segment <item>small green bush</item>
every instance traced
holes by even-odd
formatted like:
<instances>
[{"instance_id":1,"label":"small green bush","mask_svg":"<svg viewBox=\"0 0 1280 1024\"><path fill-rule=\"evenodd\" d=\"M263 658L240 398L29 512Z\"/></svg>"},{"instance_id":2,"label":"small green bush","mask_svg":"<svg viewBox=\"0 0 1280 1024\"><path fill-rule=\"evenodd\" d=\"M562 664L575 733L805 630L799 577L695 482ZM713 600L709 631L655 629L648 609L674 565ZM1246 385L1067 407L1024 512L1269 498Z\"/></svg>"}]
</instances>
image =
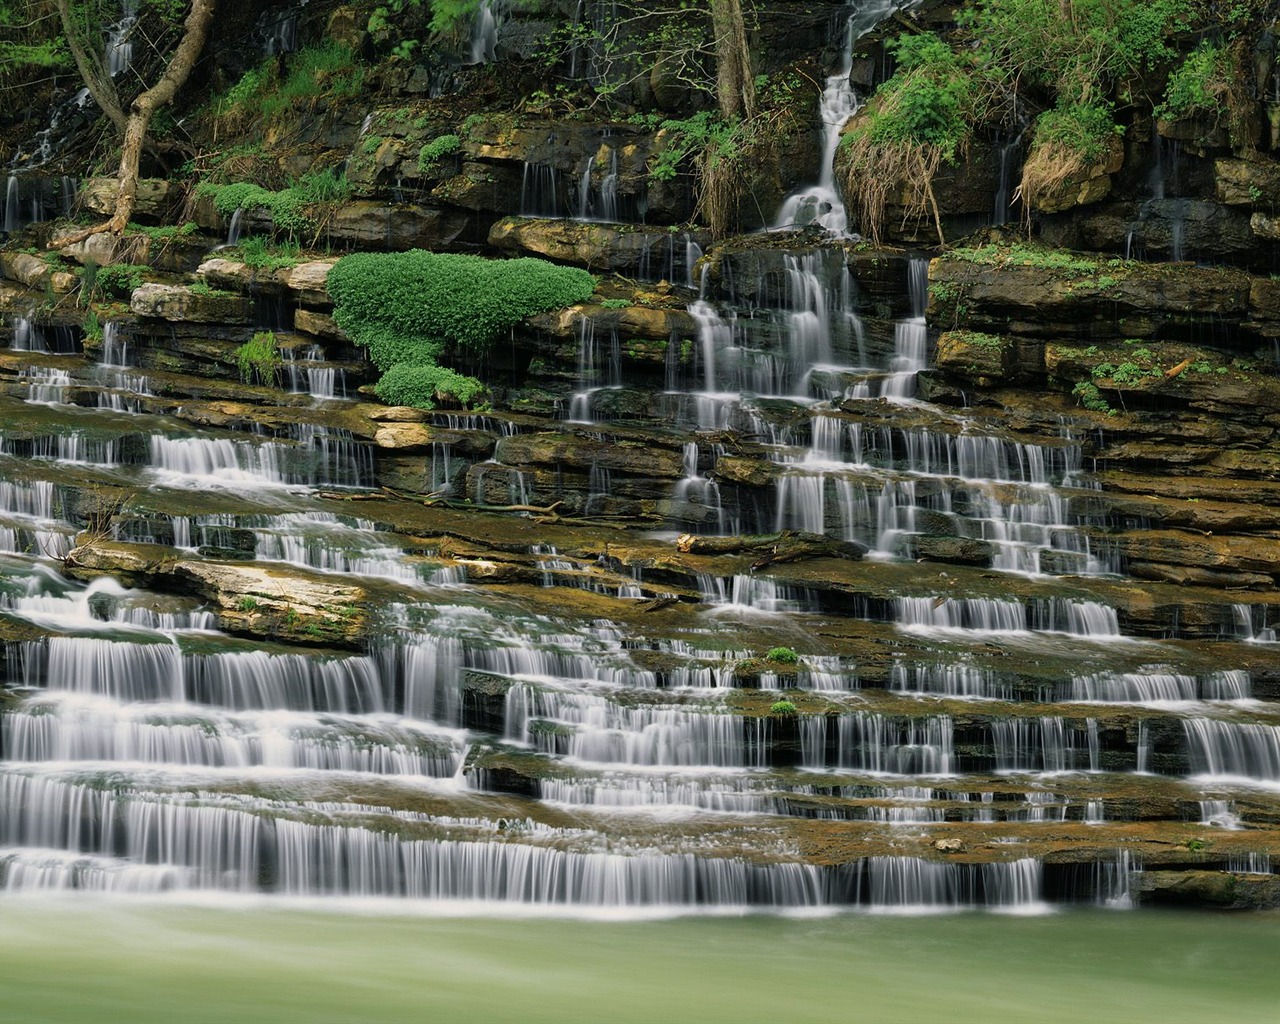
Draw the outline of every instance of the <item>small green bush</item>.
<instances>
[{"instance_id":1,"label":"small green bush","mask_svg":"<svg viewBox=\"0 0 1280 1024\"><path fill-rule=\"evenodd\" d=\"M417 351L431 361L449 344L481 352L506 330L528 316L585 301L595 291L595 277L580 269L561 267L536 258L489 260L478 256L412 251L401 253L356 253L340 259L328 276L327 287L335 302L334 319L357 343L369 347L371 360L383 371L401 362L422 364L413 357Z\"/></svg>"},{"instance_id":2,"label":"small green bush","mask_svg":"<svg viewBox=\"0 0 1280 1024\"><path fill-rule=\"evenodd\" d=\"M421 148L418 159L420 173L425 176L434 176L440 173L442 159L459 151L461 147L461 139L455 134L447 134L438 137L427 143Z\"/></svg>"},{"instance_id":3,"label":"small green bush","mask_svg":"<svg viewBox=\"0 0 1280 1024\"><path fill-rule=\"evenodd\" d=\"M1222 101L1238 71L1231 51L1204 40L1169 77L1163 102L1154 109L1155 116L1169 121L1198 115L1216 114L1220 111Z\"/></svg>"},{"instance_id":4,"label":"small green bush","mask_svg":"<svg viewBox=\"0 0 1280 1024\"><path fill-rule=\"evenodd\" d=\"M782 716L793 716L797 714L797 707L792 701L783 699L775 702L771 705L770 710L771 714Z\"/></svg>"},{"instance_id":5,"label":"small green bush","mask_svg":"<svg viewBox=\"0 0 1280 1024\"><path fill-rule=\"evenodd\" d=\"M295 242L285 242L274 246L266 239L260 236L249 236L242 239L238 245L239 257L244 264L254 269L270 271L296 266L300 259L300 246Z\"/></svg>"},{"instance_id":6,"label":"small green bush","mask_svg":"<svg viewBox=\"0 0 1280 1024\"><path fill-rule=\"evenodd\" d=\"M769 650L766 656L767 660L785 664L796 664L799 659L798 655L793 649L786 647L776 647Z\"/></svg>"},{"instance_id":7,"label":"small green bush","mask_svg":"<svg viewBox=\"0 0 1280 1024\"><path fill-rule=\"evenodd\" d=\"M326 286L335 303L334 318L357 344L367 347L372 363L385 373L374 389L383 401L431 409L437 400L453 399L465 405L486 390L479 381L439 365L437 361L449 348L481 353L505 331L527 316L571 305L589 298L596 285L595 277L582 270L557 266L539 259L488 260L478 256L411 251L402 253L357 253L341 258L329 273Z\"/></svg>"},{"instance_id":8,"label":"small green bush","mask_svg":"<svg viewBox=\"0 0 1280 1024\"><path fill-rule=\"evenodd\" d=\"M485 385L477 379L438 365L419 365L397 364L389 369L375 385L374 390L378 397L387 404L409 406L422 409L433 409L438 401L453 401L465 406L470 405L475 398L488 392Z\"/></svg>"},{"instance_id":9,"label":"small green bush","mask_svg":"<svg viewBox=\"0 0 1280 1024\"><path fill-rule=\"evenodd\" d=\"M97 267L92 274L92 289L105 298L128 299L135 290L145 283L145 276L149 271L148 266L121 263Z\"/></svg>"},{"instance_id":10,"label":"small green bush","mask_svg":"<svg viewBox=\"0 0 1280 1024\"><path fill-rule=\"evenodd\" d=\"M237 366L242 380L246 383L252 383L255 376L260 384L274 386L278 384L282 364L282 360L276 345L276 338L273 332L265 331L254 334L250 340L236 349L235 354Z\"/></svg>"},{"instance_id":11,"label":"small green bush","mask_svg":"<svg viewBox=\"0 0 1280 1024\"><path fill-rule=\"evenodd\" d=\"M229 216L239 209L263 208L267 210L276 229L294 238L303 231L314 227L324 210L343 201L351 196L351 186L344 175L336 175L329 171L313 171L305 174L287 188L274 192L252 182L234 182L226 184L202 183L196 194L211 196L216 209L225 216Z\"/></svg>"},{"instance_id":12,"label":"small green bush","mask_svg":"<svg viewBox=\"0 0 1280 1024\"><path fill-rule=\"evenodd\" d=\"M1032 145L1032 152L1041 147L1057 146L1078 156L1083 164L1093 164L1105 157L1113 139L1120 130L1116 124L1109 104L1080 103L1047 110L1037 118Z\"/></svg>"}]
</instances>

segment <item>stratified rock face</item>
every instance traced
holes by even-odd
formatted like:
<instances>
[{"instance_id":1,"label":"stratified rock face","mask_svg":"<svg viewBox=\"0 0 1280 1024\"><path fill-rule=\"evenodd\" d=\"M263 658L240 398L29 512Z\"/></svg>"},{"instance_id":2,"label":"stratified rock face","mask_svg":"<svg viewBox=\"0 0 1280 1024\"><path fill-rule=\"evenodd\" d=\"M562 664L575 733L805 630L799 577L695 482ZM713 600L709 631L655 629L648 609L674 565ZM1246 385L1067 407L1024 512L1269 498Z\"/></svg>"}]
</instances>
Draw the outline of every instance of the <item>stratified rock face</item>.
<instances>
[{"instance_id":1,"label":"stratified rock face","mask_svg":"<svg viewBox=\"0 0 1280 1024\"><path fill-rule=\"evenodd\" d=\"M943 904L1089 898L1235 907L1275 906L1280 734L1280 389L1271 353L1280 333L1280 283L1269 278L1278 177L1268 153L1229 154L1207 126L1159 125L1181 150L1135 126L1124 152L1043 202L1036 235L1105 254L994 244L928 255L827 237L816 228L712 240L697 228L693 160L655 176L681 134L652 116L598 123L535 97L532 65L440 67L396 59L379 70L367 103L315 101L265 141L273 181L342 166L355 197L323 211L325 252L288 269L254 270L228 247L200 262L196 284L147 284L95 326L73 302L36 307L79 279L30 253L0 253L0 329L15 346L0 353L0 549L6 556L0 637L14 681L40 686L0 693L0 710L53 730L63 689L84 693L143 731L166 759L215 771L219 785L192 797L189 770L75 767L76 808L106 807L122 830L121 801L139 798L246 830L247 842L191 844L196 859L244 854L253 864L164 864L166 882L401 896L425 890L405 866L430 849L447 877L493 884L483 895L566 899L810 906L945 890ZM445 360L489 384L493 407L422 409L375 404L369 364L336 324L325 280L340 250L417 247L551 258L599 273L592 301L528 318L483 353L448 350ZM1001 135L934 182L947 236L1021 213L996 188L1017 183L1019 144ZM760 69L821 82L815 58L841 5L785 2L759 10ZM747 224L770 223L789 182L815 179L818 114L805 85L805 109L769 158L743 170ZM667 68L642 68L614 99L688 118L701 102ZM548 12L518 9L495 52L528 54ZM244 384L236 352L269 329L281 362ZM337 11L332 37L375 48L364 12ZM370 875L316 880L299 867L312 853ZM889 238L920 245L933 226L906 224L892 198ZM881 70L878 39L850 71L865 94ZM158 661L169 689L137 698L138 666ZM89 647L75 674L48 674L44 655ZM35 776L14 753L7 730L0 784ZM194 216L222 234L225 219L201 200ZM244 213L248 234L274 230L264 211ZM274 758L269 800L258 771L264 749ZM485 109L504 90L521 97L517 110ZM556 888L575 871L604 890ZM517 860L531 887L502 890ZM1177 264L1137 264L1124 255L1183 257ZM74 882L94 879L77 847ZM922 25L950 18L926 4Z\"/></svg>"},{"instance_id":2,"label":"stratified rock face","mask_svg":"<svg viewBox=\"0 0 1280 1024\"><path fill-rule=\"evenodd\" d=\"M1034 257L1001 257L994 252L990 258L959 259L943 255L930 264L931 300L929 318L944 325L961 319L956 310L963 308L963 323L975 329L1017 333L1037 337L1097 336L1100 329L1113 337L1149 337L1164 329L1190 326L1210 316L1225 324L1241 323L1249 318L1251 280L1248 274L1224 268L1168 267L1086 257L1075 267L1065 268L1042 264Z\"/></svg>"}]
</instances>

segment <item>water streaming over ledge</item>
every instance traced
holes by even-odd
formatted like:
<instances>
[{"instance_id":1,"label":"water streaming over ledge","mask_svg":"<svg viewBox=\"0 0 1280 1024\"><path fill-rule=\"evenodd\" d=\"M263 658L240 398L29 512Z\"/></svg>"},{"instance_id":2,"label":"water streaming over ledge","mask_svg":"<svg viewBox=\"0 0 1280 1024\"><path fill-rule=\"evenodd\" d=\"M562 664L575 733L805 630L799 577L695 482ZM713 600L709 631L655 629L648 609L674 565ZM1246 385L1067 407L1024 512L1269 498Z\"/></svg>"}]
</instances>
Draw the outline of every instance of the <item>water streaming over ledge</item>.
<instances>
[{"instance_id":1,"label":"water streaming over ledge","mask_svg":"<svg viewBox=\"0 0 1280 1024\"><path fill-rule=\"evenodd\" d=\"M1231 850L1205 863L1237 875L1270 872L1270 857L1244 846L1280 779L1280 726L1265 703L1274 681L1188 650L1208 629L1203 619L1156 630L1122 598L1119 560L1100 548L1087 436L1066 419L1039 433L1015 430L979 409L929 405L921 379L932 357L925 254L896 259L897 294L872 316L854 248L810 236L747 279L740 265L704 266L689 339L673 334L652 410L663 431L625 444L672 455L666 474L639 482L612 462L606 417L634 384L618 319L579 315L576 374L559 424L439 412L420 422L431 452L402 457L416 492L533 505L550 486L581 497L580 514L607 522L624 497L669 526L673 506L716 537L791 529L867 550L867 575L747 558L677 566L636 531L590 547L529 531L491 551L453 523L389 514L373 444L344 425L358 377L319 343L284 348L286 404L245 430L218 429L148 412L170 397L150 343L122 323L105 323L98 366L79 366L80 331L18 316L9 333L24 368L0 445L0 609L31 632L9 645L0 733L0 886L9 891L212 892L601 908L812 909L837 905L893 913L974 908L1033 913L1058 902L1126 906L1142 859L1107 839L1117 822L1142 830L1151 806L1175 806L1179 832L1204 827ZM614 221L638 212L620 189L622 137L601 136L602 150L572 174L533 162L524 169L524 212ZM857 102L848 77L855 41L898 4L849 4L837 69L822 96L827 147L819 183L790 197L778 221L848 231L831 172L834 143ZM288 634L298 578L328 588L369 587L379 616L365 638ZM132 547L139 578L180 575L164 594L127 580L68 581L55 569L86 529ZM506 464L513 441L544 441L554 425L599 444L590 463ZM1237 605L1212 629L1255 654L1275 639L1269 601ZM201 571L246 573L268 583L229 606L191 596ZM692 234L666 233L662 276L692 286L701 249ZM473 62L492 61L503 8L481 4L468 45ZM759 452L754 498L727 470L744 444ZM111 489L138 499L104 529L91 499ZM928 555L939 538L963 547L968 568L954 578ZM5 223L27 216L18 179L9 180ZM1081 845L1077 864L1043 838L1061 834ZM266 45L275 53L296 42L283 21ZM274 634L251 620L277 613ZM335 596L326 614L355 614Z\"/></svg>"}]
</instances>

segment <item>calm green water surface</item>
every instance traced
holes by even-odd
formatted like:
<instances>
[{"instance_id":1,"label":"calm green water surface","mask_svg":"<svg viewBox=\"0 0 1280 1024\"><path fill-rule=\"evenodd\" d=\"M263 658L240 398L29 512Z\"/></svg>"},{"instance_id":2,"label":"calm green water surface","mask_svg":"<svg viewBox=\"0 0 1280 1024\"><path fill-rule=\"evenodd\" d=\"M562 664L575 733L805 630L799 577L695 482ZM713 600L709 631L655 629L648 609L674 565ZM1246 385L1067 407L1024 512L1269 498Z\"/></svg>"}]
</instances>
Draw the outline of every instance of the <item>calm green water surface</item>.
<instances>
[{"instance_id":1,"label":"calm green water surface","mask_svg":"<svg viewBox=\"0 0 1280 1024\"><path fill-rule=\"evenodd\" d=\"M387 916L257 907L241 909L94 901L0 901L0 1020L31 1022L162 1022L489 1021L800 1022L1161 1022L1165 1024L1275 1024L1280 1018L1280 916L1075 911L1028 918L970 914L922 917L848 915L815 919L757 917L624 921Z\"/></svg>"}]
</instances>

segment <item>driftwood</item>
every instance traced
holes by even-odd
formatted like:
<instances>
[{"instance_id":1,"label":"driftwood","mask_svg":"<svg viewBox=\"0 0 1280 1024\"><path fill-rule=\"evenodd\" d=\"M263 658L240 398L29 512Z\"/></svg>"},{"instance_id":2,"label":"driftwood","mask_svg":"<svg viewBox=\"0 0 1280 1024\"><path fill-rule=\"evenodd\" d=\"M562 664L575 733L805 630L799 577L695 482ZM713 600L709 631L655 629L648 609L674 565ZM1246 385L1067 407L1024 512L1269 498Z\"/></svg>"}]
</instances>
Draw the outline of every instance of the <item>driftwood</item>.
<instances>
[{"instance_id":1,"label":"driftwood","mask_svg":"<svg viewBox=\"0 0 1280 1024\"><path fill-rule=\"evenodd\" d=\"M812 533L789 530L771 534L730 537L706 537L685 534L676 539L677 550L683 553L718 555L761 551L762 557L753 562L753 568L761 568L771 564L812 558L831 557L855 561L861 559L867 550L865 546L857 542L843 541Z\"/></svg>"}]
</instances>

